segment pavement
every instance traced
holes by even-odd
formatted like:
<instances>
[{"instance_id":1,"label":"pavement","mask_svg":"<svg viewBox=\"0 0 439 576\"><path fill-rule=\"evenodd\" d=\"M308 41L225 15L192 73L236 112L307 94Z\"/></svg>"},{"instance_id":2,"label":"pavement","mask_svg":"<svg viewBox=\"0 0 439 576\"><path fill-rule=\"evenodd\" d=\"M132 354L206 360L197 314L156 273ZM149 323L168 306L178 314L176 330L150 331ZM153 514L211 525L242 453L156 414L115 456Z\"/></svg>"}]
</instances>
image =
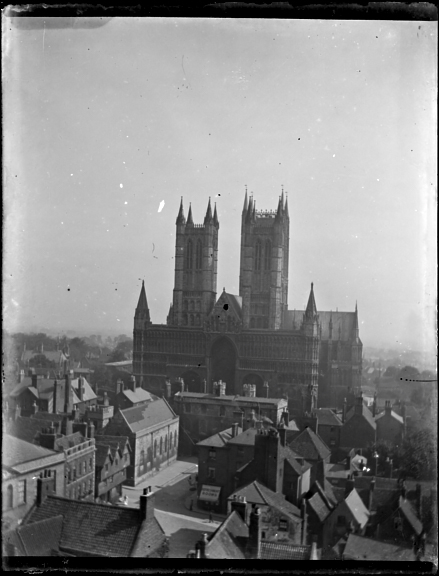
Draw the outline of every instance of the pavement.
<instances>
[{"instance_id":1,"label":"pavement","mask_svg":"<svg viewBox=\"0 0 439 576\"><path fill-rule=\"evenodd\" d=\"M123 497L127 497L127 506L138 508L140 496L145 488L151 486L152 491L155 495L155 515L165 534L169 537L170 549L169 558L185 558L190 549L194 549L196 543L204 532L208 533L216 530L227 516L213 513L211 522L209 513L197 507L196 475L198 470L196 457L185 460L176 460L135 487L123 486L122 491Z\"/></svg>"}]
</instances>

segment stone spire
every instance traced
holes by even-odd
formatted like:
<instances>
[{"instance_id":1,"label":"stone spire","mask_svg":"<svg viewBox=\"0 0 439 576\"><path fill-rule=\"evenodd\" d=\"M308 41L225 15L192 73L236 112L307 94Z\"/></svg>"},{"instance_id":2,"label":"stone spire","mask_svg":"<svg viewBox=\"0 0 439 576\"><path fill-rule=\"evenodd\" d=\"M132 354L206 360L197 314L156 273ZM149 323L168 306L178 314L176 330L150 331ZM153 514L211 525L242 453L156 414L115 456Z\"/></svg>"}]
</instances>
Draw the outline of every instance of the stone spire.
<instances>
[{"instance_id":1,"label":"stone spire","mask_svg":"<svg viewBox=\"0 0 439 576\"><path fill-rule=\"evenodd\" d=\"M288 198L287 194L285 198L284 213L287 218L289 218L288 200Z\"/></svg>"},{"instance_id":2,"label":"stone spire","mask_svg":"<svg viewBox=\"0 0 439 576\"><path fill-rule=\"evenodd\" d=\"M354 320L354 324L352 330L352 339L357 342L358 342L359 338L359 331L358 316L358 312L357 303L356 301L355 309Z\"/></svg>"},{"instance_id":3,"label":"stone spire","mask_svg":"<svg viewBox=\"0 0 439 576\"><path fill-rule=\"evenodd\" d=\"M184 214L183 205L183 197L181 197L181 202L179 212L176 221L176 225L183 224L183 226L186 222Z\"/></svg>"},{"instance_id":4,"label":"stone spire","mask_svg":"<svg viewBox=\"0 0 439 576\"><path fill-rule=\"evenodd\" d=\"M191 203L190 202L189 208L188 215L186 223L187 226L193 226L194 224L193 220L191 207Z\"/></svg>"},{"instance_id":5,"label":"stone spire","mask_svg":"<svg viewBox=\"0 0 439 576\"><path fill-rule=\"evenodd\" d=\"M136 315L137 317L141 315L144 320L150 321L150 315L147 300L144 282L143 280L140 294L138 302L136 309Z\"/></svg>"},{"instance_id":6,"label":"stone spire","mask_svg":"<svg viewBox=\"0 0 439 576\"><path fill-rule=\"evenodd\" d=\"M214 213L213 220L214 224L218 229L219 227L219 222L217 212L216 202L215 201L214 209Z\"/></svg>"},{"instance_id":7,"label":"stone spire","mask_svg":"<svg viewBox=\"0 0 439 576\"><path fill-rule=\"evenodd\" d=\"M212 222L212 218L211 201L209 196L209 200L205 218L204 220L204 224L208 224Z\"/></svg>"},{"instance_id":8,"label":"stone spire","mask_svg":"<svg viewBox=\"0 0 439 576\"><path fill-rule=\"evenodd\" d=\"M248 223L252 221L253 209L253 196L250 196L247 212L246 218L246 222Z\"/></svg>"},{"instance_id":9,"label":"stone spire","mask_svg":"<svg viewBox=\"0 0 439 576\"><path fill-rule=\"evenodd\" d=\"M308 319L314 319L314 318L317 314L317 310L315 300L313 289L313 283L311 283L311 289L305 313L305 318Z\"/></svg>"},{"instance_id":10,"label":"stone spire","mask_svg":"<svg viewBox=\"0 0 439 576\"><path fill-rule=\"evenodd\" d=\"M247 191L247 187L246 185L245 193L245 197L243 209L243 215L246 215L248 208L248 198Z\"/></svg>"}]
</instances>

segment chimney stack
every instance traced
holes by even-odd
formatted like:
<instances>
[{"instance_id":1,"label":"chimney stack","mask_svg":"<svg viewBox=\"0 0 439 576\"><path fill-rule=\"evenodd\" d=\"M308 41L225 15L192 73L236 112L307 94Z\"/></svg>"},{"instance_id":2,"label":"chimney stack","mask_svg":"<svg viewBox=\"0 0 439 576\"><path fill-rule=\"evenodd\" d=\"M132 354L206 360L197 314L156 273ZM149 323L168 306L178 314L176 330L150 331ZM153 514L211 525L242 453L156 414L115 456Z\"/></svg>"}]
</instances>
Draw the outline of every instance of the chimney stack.
<instances>
[{"instance_id":1,"label":"chimney stack","mask_svg":"<svg viewBox=\"0 0 439 576\"><path fill-rule=\"evenodd\" d=\"M311 549L310 554L310 560L319 560L319 558L317 548L317 537L314 535L312 539Z\"/></svg>"},{"instance_id":2,"label":"chimney stack","mask_svg":"<svg viewBox=\"0 0 439 576\"><path fill-rule=\"evenodd\" d=\"M33 388L37 389L38 385L38 378L37 374L32 374L31 378L32 382L32 384L31 384Z\"/></svg>"},{"instance_id":3,"label":"chimney stack","mask_svg":"<svg viewBox=\"0 0 439 576\"><path fill-rule=\"evenodd\" d=\"M286 446L286 436L287 430L286 428L283 420L281 420L277 428L280 440L280 444L284 447Z\"/></svg>"},{"instance_id":4,"label":"chimney stack","mask_svg":"<svg viewBox=\"0 0 439 576\"><path fill-rule=\"evenodd\" d=\"M246 554L247 558L252 559L260 559L261 553L261 516L260 509L255 505L253 505L252 512L250 513L249 534L246 549Z\"/></svg>"},{"instance_id":5,"label":"chimney stack","mask_svg":"<svg viewBox=\"0 0 439 576\"><path fill-rule=\"evenodd\" d=\"M142 521L149 521L154 518L154 505L155 495L152 491L150 486L143 489L143 493L140 497L140 513Z\"/></svg>"},{"instance_id":6,"label":"chimney stack","mask_svg":"<svg viewBox=\"0 0 439 576\"><path fill-rule=\"evenodd\" d=\"M116 393L119 394L124 390L124 385L123 380L119 378L116 383Z\"/></svg>"},{"instance_id":7,"label":"chimney stack","mask_svg":"<svg viewBox=\"0 0 439 576\"><path fill-rule=\"evenodd\" d=\"M246 498L242 496L237 496L236 493L231 501L231 511L235 511L239 514L243 521L247 524L247 505Z\"/></svg>"},{"instance_id":8,"label":"chimney stack","mask_svg":"<svg viewBox=\"0 0 439 576\"><path fill-rule=\"evenodd\" d=\"M361 392L360 395L355 398L355 406L354 408L355 414L363 415L363 398Z\"/></svg>"},{"instance_id":9,"label":"chimney stack","mask_svg":"<svg viewBox=\"0 0 439 576\"><path fill-rule=\"evenodd\" d=\"M79 376L78 381L78 396L80 401L82 402L83 400L83 381L81 376Z\"/></svg>"},{"instance_id":10,"label":"chimney stack","mask_svg":"<svg viewBox=\"0 0 439 576\"><path fill-rule=\"evenodd\" d=\"M36 503L39 507L44 501L48 495L56 493L55 484L55 477L51 475L51 470L45 470L40 476L37 480L37 494Z\"/></svg>"},{"instance_id":11,"label":"chimney stack","mask_svg":"<svg viewBox=\"0 0 439 576\"><path fill-rule=\"evenodd\" d=\"M285 427L289 428L289 416L288 407L285 407L282 413L282 415L281 417L284 423Z\"/></svg>"},{"instance_id":12,"label":"chimney stack","mask_svg":"<svg viewBox=\"0 0 439 576\"><path fill-rule=\"evenodd\" d=\"M89 426L88 427L88 437L91 439L93 439L95 434L95 427L93 423L94 422L90 422Z\"/></svg>"},{"instance_id":13,"label":"chimney stack","mask_svg":"<svg viewBox=\"0 0 439 576\"><path fill-rule=\"evenodd\" d=\"M130 380L130 387L133 392L137 391L136 390L136 380L134 375L131 375Z\"/></svg>"},{"instance_id":14,"label":"chimney stack","mask_svg":"<svg viewBox=\"0 0 439 576\"><path fill-rule=\"evenodd\" d=\"M391 412L391 405L390 400L386 400L385 403L385 412L386 416L390 416Z\"/></svg>"},{"instance_id":15,"label":"chimney stack","mask_svg":"<svg viewBox=\"0 0 439 576\"><path fill-rule=\"evenodd\" d=\"M344 424L346 419L347 407L347 400L348 399L344 398L342 412L342 423Z\"/></svg>"},{"instance_id":16,"label":"chimney stack","mask_svg":"<svg viewBox=\"0 0 439 576\"><path fill-rule=\"evenodd\" d=\"M171 397L171 382L169 378L166 378L165 381L164 389L165 395L165 397L168 401Z\"/></svg>"},{"instance_id":17,"label":"chimney stack","mask_svg":"<svg viewBox=\"0 0 439 576\"><path fill-rule=\"evenodd\" d=\"M72 412L73 406L73 396L71 384L71 377L70 373L66 373L65 375L65 379L64 402L64 413L69 414Z\"/></svg>"},{"instance_id":18,"label":"chimney stack","mask_svg":"<svg viewBox=\"0 0 439 576\"><path fill-rule=\"evenodd\" d=\"M234 438L238 435L238 431L239 425L238 423L233 423L232 426L232 438Z\"/></svg>"},{"instance_id":19,"label":"chimney stack","mask_svg":"<svg viewBox=\"0 0 439 576\"><path fill-rule=\"evenodd\" d=\"M203 533L201 539L197 542L196 547L196 557L202 559L206 559L208 556L206 550L208 543L208 537L207 533Z\"/></svg>"},{"instance_id":20,"label":"chimney stack","mask_svg":"<svg viewBox=\"0 0 439 576\"><path fill-rule=\"evenodd\" d=\"M182 394L185 390L185 386L184 381L180 376L179 380L180 384L181 392ZM215 385L217 383L214 383L214 387Z\"/></svg>"},{"instance_id":21,"label":"chimney stack","mask_svg":"<svg viewBox=\"0 0 439 576\"><path fill-rule=\"evenodd\" d=\"M103 396L103 402L104 406L109 406L109 400L108 395L106 391L104 391Z\"/></svg>"}]
</instances>

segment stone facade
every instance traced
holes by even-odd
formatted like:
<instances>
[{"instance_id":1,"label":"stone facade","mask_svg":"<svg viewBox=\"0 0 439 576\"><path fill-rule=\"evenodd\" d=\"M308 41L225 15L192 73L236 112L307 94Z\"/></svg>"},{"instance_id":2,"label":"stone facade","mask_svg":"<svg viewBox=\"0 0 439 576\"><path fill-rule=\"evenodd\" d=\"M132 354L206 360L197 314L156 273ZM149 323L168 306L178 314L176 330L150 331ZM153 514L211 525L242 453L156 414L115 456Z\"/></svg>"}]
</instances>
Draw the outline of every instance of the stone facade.
<instances>
[{"instance_id":1,"label":"stone facade","mask_svg":"<svg viewBox=\"0 0 439 576\"><path fill-rule=\"evenodd\" d=\"M190 207L187 221L184 216L182 202L176 223L175 277L173 298L166 325L152 324L143 285L134 319L133 373L142 387L162 395L167 377L175 384L181 377L190 392L201 392L206 381L206 391L213 393L213 383L221 380L227 383L229 393L242 395L244 384L256 384L258 396L264 396L264 382L268 382L271 397L288 397L291 415L308 412L317 405L317 390L320 385L323 405L342 402L345 388L360 383L362 344L359 338L357 312L318 312L312 287L306 311L288 310L289 205L282 195L275 211L256 211L254 199L246 196L242 215L239 296L223 291L218 300L216 292L219 223L216 208L212 217L210 202L202 225L194 224Z\"/></svg>"}]
</instances>

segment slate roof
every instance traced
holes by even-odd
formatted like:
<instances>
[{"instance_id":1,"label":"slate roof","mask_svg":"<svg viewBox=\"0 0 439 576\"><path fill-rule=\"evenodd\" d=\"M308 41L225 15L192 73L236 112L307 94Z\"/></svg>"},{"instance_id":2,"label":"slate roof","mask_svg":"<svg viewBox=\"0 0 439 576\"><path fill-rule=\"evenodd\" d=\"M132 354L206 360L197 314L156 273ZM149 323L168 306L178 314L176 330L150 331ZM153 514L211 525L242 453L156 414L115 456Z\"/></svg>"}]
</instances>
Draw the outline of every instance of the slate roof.
<instances>
[{"instance_id":1,"label":"slate roof","mask_svg":"<svg viewBox=\"0 0 439 576\"><path fill-rule=\"evenodd\" d=\"M235 437L230 439L228 442L229 444L238 445L245 445L254 446L255 442L255 437L257 432L256 428L251 427L244 431L240 433Z\"/></svg>"},{"instance_id":2,"label":"slate roof","mask_svg":"<svg viewBox=\"0 0 439 576\"><path fill-rule=\"evenodd\" d=\"M419 536L423 529L423 525L417 517L415 512L412 506L409 501L404 499L400 496L399 503L399 509L407 521L411 526L415 532Z\"/></svg>"},{"instance_id":3,"label":"slate roof","mask_svg":"<svg viewBox=\"0 0 439 576\"><path fill-rule=\"evenodd\" d=\"M24 525L17 528L17 536L20 541L23 555L30 556L50 556L52 550L59 551L59 543L61 538L63 522L63 516L59 515L28 525Z\"/></svg>"},{"instance_id":4,"label":"slate roof","mask_svg":"<svg viewBox=\"0 0 439 576\"><path fill-rule=\"evenodd\" d=\"M47 400L53 397L54 389L54 383L55 379L38 378L37 388L32 387L32 378L27 377L11 391L10 396L15 398L20 396L26 389L36 397L43 400ZM64 399L65 379L57 379L57 406L58 410L62 410L64 405ZM90 385L84 377L82 377L84 390L83 399L82 401L89 401L97 398L96 395ZM73 395L73 405L81 402L79 398L79 378L71 379L71 383Z\"/></svg>"},{"instance_id":5,"label":"slate roof","mask_svg":"<svg viewBox=\"0 0 439 576\"><path fill-rule=\"evenodd\" d=\"M234 495L240 496L244 496L249 503L264 506L274 507L298 523L301 523L300 510L290 502L288 502L282 494L275 493L256 480L235 491L227 500L233 500Z\"/></svg>"},{"instance_id":6,"label":"slate roof","mask_svg":"<svg viewBox=\"0 0 439 576\"><path fill-rule=\"evenodd\" d=\"M47 427L47 422L40 420L20 416L14 421L12 421L7 424L7 431L10 435L30 443L38 443L38 438L42 428Z\"/></svg>"},{"instance_id":7,"label":"slate roof","mask_svg":"<svg viewBox=\"0 0 439 576\"><path fill-rule=\"evenodd\" d=\"M381 561L414 561L415 558L412 547L408 548L352 534L349 534L343 554L343 560L358 560Z\"/></svg>"},{"instance_id":8,"label":"slate roof","mask_svg":"<svg viewBox=\"0 0 439 576\"><path fill-rule=\"evenodd\" d=\"M171 419L175 419L177 417L167 402L163 399L159 399L149 403L122 410L120 412L128 426L133 433L145 430L158 424L163 423Z\"/></svg>"},{"instance_id":9,"label":"slate roof","mask_svg":"<svg viewBox=\"0 0 439 576\"><path fill-rule=\"evenodd\" d=\"M104 465L109 455L111 455L111 450L109 445L108 445L97 443L96 446L95 460L95 464L96 468L102 468Z\"/></svg>"},{"instance_id":10,"label":"slate roof","mask_svg":"<svg viewBox=\"0 0 439 576\"><path fill-rule=\"evenodd\" d=\"M283 403L286 405L286 400L282 398L274 399L275 398L255 397L248 397L237 395L227 395L217 396L213 394L208 393L204 393L190 392L184 391L186 392L176 392L175 397L179 397L183 399L191 399L189 398L199 399L214 400L219 403L223 401L229 402L234 400L239 401L239 403L261 404L265 404L276 405L278 408L281 403Z\"/></svg>"},{"instance_id":11,"label":"slate roof","mask_svg":"<svg viewBox=\"0 0 439 576\"><path fill-rule=\"evenodd\" d=\"M376 423L372 414L370 410L363 404L362 405L362 411L361 415L370 425L375 431L376 428ZM353 407L347 412L346 417L345 424L348 423L355 415L356 417L361 416L355 413L355 407Z\"/></svg>"},{"instance_id":12,"label":"slate roof","mask_svg":"<svg viewBox=\"0 0 439 576\"><path fill-rule=\"evenodd\" d=\"M330 450L319 436L317 435L308 427L303 430L298 436L296 436L289 446L301 456L308 460L318 460L327 458L331 454Z\"/></svg>"},{"instance_id":13,"label":"slate roof","mask_svg":"<svg viewBox=\"0 0 439 576\"><path fill-rule=\"evenodd\" d=\"M352 515L359 525L363 528L367 523L369 519L369 512L358 493L354 488L345 499L345 502L351 512Z\"/></svg>"},{"instance_id":14,"label":"slate roof","mask_svg":"<svg viewBox=\"0 0 439 576\"><path fill-rule=\"evenodd\" d=\"M324 425L325 426L342 426L342 422L338 416L329 408L318 408L313 413L317 418L318 422L318 426Z\"/></svg>"},{"instance_id":15,"label":"slate roof","mask_svg":"<svg viewBox=\"0 0 439 576\"><path fill-rule=\"evenodd\" d=\"M392 410L390 413L390 416L402 424L404 423L402 416L401 416ZM386 416L386 412L384 411L379 414L375 416L375 421L377 421L381 419Z\"/></svg>"},{"instance_id":16,"label":"slate roof","mask_svg":"<svg viewBox=\"0 0 439 576\"><path fill-rule=\"evenodd\" d=\"M84 442L88 439L84 438L80 432L76 432L67 436L63 436L57 439L55 444L58 449L66 450Z\"/></svg>"},{"instance_id":17,"label":"slate roof","mask_svg":"<svg viewBox=\"0 0 439 576\"><path fill-rule=\"evenodd\" d=\"M129 452L132 451L130 446L129 441L127 436L113 436L99 435L95 435L95 445L105 445L111 449L113 456L118 449L122 454L126 446Z\"/></svg>"},{"instance_id":18,"label":"slate roof","mask_svg":"<svg viewBox=\"0 0 439 576\"><path fill-rule=\"evenodd\" d=\"M261 541L261 559L278 560L310 560L311 552L311 546L305 546L284 544L276 542Z\"/></svg>"},{"instance_id":19,"label":"slate roof","mask_svg":"<svg viewBox=\"0 0 439 576\"><path fill-rule=\"evenodd\" d=\"M19 464L42 458L56 454L56 452L28 442L7 434L3 435L2 450L2 465L9 467L13 467Z\"/></svg>"},{"instance_id":20,"label":"slate roof","mask_svg":"<svg viewBox=\"0 0 439 576\"><path fill-rule=\"evenodd\" d=\"M222 447L223 447L230 441L235 439L232 436L232 427L213 435L210 437L197 443L197 446ZM242 428L238 428L238 433L242 432Z\"/></svg>"},{"instance_id":21,"label":"slate roof","mask_svg":"<svg viewBox=\"0 0 439 576\"><path fill-rule=\"evenodd\" d=\"M238 317L241 318L242 314L242 297L238 295L234 295L226 292L226 294L228 301L232 307Z\"/></svg>"},{"instance_id":22,"label":"slate roof","mask_svg":"<svg viewBox=\"0 0 439 576\"><path fill-rule=\"evenodd\" d=\"M236 511L232 511L230 515L225 520L212 535L208 538L209 542L206 547L206 551L210 559L245 559L245 547L248 536L248 528L240 516Z\"/></svg>"},{"instance_id":23,"label":"slate roof","mask_svg":"<svg viewBox=\"0 0 439 576\"><path fill-rule=\"evenodd\" d=\"M64 519L60 545L64 549L82 552L96 556L130 556L137 539L142 524L139 509L117 506L112 506L90 502L71 500L55 496L47 496L43 503L32 510L26 521L26 525L31 525L36 522L57 516L62 515ZM154 517L146 529L148 534L154 537L157 530L164 534Z\"/></svg>"},{"instance_id":24,"label":"slate roof","mask_svg":"<svg viewBox=\"0 0 439 576\"><path fill-rule=\"evenodd\" d=\"M315 513L320 521L320 522L324 522L330 514L332 510L327 504L322 497L317 491L312 497L307 500L307 504Z\"/></svg>"},{"instance_id":25,"label":"slate roof","mask_svg":"<svg viewBox=\"0 0 439 576\"><path fill-rule=\"evenodd\" d=\"M153 401L153 399L150 393L143 389L144 388L137 387L135 392L130 389L126 389L121 392L130 402L134 404L141 402Z\"/></svg>"},{"instance_id":26,"label":"slate roof","mask_svg":"<svg viewBox=\"0 0 439 576\"><path fill-rule=\"evenodd\" d=\"M291 467L297 475L301 475L313 466L310 463L304 460L303 457L296 453L291 447L287 446L280 446L280 452L284 459Z\"/></svg>"},{"instance_id":27,"label":"slate roof","mask_svg":"<svg viewBox=\"0 0 439 576\"><path fill-rule=\"evenodd\" d=\"M339 338L339 326L341 329L341 340L346 341L351 338L355 320L355 312L331 312L318 310L317 312L322 329L322 340L329 340L329 325L331 314L332 316L332 325L333 323L332 338L335 343ZM289 330L299 330L304 317L304 310L288 310L284 317L284 329Z\"/></svg>"}]
</instances>

